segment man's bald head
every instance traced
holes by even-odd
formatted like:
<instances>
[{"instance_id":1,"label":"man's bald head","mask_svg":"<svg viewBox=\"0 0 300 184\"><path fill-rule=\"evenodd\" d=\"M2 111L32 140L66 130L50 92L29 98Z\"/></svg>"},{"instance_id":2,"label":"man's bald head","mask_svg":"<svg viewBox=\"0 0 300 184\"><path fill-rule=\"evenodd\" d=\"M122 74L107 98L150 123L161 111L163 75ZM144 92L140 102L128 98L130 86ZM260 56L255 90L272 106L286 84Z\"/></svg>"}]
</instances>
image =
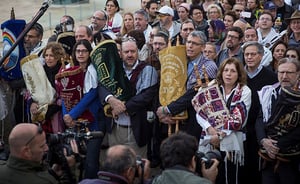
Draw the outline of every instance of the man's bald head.
<instances>
[{"instance_id":1,"label":"man's bald head","mask_svg":"<svg viewBox=\"0 0 300 184\"><path fill-rule=\"evenodd\" d=\"M117 145L110 147L107 152L107 156L105 161L103 165L103 170L106 171L116 174L121 175L130 180L129 178L131 178L126 175L126 170L131 167L135 167L136 165L136 155L135 151L131 148L125 145Z\"/></svg>"},{"instance_id":2,"label":"man's bald head","mask_svg":"<svg viewBox=\"0 0 300 184\"><path fill-rule=\"evenodd\" d=\"M13 150L25 145L28 141L29 140L34 136L37 131L37 127L35 124L25 123L19 123L21 124L17 124L12 130L9 136L9 145L11 150Z\"/></svg>"}]
</instances>

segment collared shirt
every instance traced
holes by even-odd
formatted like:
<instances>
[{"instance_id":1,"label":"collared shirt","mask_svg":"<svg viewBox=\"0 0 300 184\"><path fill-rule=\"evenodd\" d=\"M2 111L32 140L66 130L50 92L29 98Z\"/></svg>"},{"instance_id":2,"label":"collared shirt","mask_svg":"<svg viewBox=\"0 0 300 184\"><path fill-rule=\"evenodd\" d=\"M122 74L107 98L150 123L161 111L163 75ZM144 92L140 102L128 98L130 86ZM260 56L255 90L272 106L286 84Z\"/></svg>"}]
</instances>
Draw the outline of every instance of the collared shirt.
<instances>
[{"instance_id":1,"label":"collared shirt","mask_svg":"<svg viewBox=\"0 0 300 184\"><path fill-rule=\"evenodd\" d=\"M137 60L134 65L131 69L128 69L126 68L124 63L123 62L123 67L127 77L129 80L131 79L132 71L138 66L139 62L139 60Z\"/></svg>"},{"instance_id":2,"label":"collared shirt","mask_svg":"<svg viewBox=\"0 0 300 184\"><path fill-rule=\"evenodd\" d=\"M248 67L246 66L245 65L245 69L249 78L251 79L258 75L261 70L262 70L263 66L261 65L259 65L257 69L255 71L251 73L248 71Z\"/></svg>"},{"instance_id":3,"label":"collared shirt","mask_svg":"<svg viewBox=\"0 0 300 184\"><path fill-rule=\"evenodd\" d=\"M300 46L300 40L296 40L294 33L292 33L289 38L288 44L289 46L298 47Z\"/></svg>"},{"instance_id":4,"label":"collared shirt","mask_svg":"<svg viewBox=\"0 0 300 184\"><path fill-rule=\"evenodd\" d=\"M212 79L216 78L217 71L218 69L214 61L211 60L207 58L202 54L200 54L196 59L189 61L189 62L193 63L193 67L195 65L197 65L200 76L203 80L204 76L203 73L202 66L205 66L205 68L209 78ZM189 72L188 74L188 78L186 86L187 84L187 89L191 89L195 84L197 80L196 74L195 73L193 69L190 74Z\"/></svg>"},{"instance_id":5,"label":"collared shirt","mask_svg":"<svg viewBox=\"0 0 300 184\"><path fill-rule=\"evenodd\" d=\"M230 58L229 53L229 49L227 48L222 50L221 50L218 55L216 62L217 66L220 66L223 61L229 58ZM244 58L242 50L241 46L238 51L235 55L231 56L237 58L243 65L244 63Z\"/></svg>"}]
</instances>

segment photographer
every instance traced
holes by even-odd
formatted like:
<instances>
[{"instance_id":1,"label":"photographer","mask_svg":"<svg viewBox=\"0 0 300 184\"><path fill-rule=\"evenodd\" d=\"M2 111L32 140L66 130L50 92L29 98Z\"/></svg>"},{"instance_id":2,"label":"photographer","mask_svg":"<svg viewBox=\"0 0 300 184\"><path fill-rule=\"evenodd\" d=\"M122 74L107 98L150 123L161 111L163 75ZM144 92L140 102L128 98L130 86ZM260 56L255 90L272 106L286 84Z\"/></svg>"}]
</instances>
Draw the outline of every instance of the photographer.
<instances>
[{"instance_id":1,"label":"photographer","mask_svg":"<svg viewBox=\"0 0 300 184\"><path fill-rule=\"evenodd\" d=\"M218 172L218 167L219 161L215 159L211 159L214 163L207 169L203 160L201 163L201 170L203 177L198 176L199 173L195 173L197 163L196 160L197 160L195 155L198 148L198 143L196 139L192 136L185 133L180 132L172 135L163 141L160 149L161 153L162 165L164 169L162 174L153 179L152 184L163 184L167 183L178 184L186 183L191 184L207 184L214 183L216 179Z\"/></svg>"},{"instance_id":2,"label":"photographer","mask_svg":"<svg viewBox=\"0 0 300 184\"><path fill-rule=\"evenodd\" d=\"M106 155L106 158L103 164L103 171L98 172L99 179L86 179L80 182L80 184L96 184L105 183L110 184L108 183L117 184L133 184L137 175L142 180L141 183L147 184L150 174L150 163L148 160L144 159L139 160L134 150L126 145L116 145L109 148Z\"/></svg>"},{"instance_id":3,"label":"photographer","mask_svg":"<svg viewBox=\"0 0 300 184\"><path fill-rule=\"evenodd\" d=\"M8 160L6 164L0 165L0 180L2 184L20 184L25 182L23 181L30 181L31 184L54 184L59 183L58 179L62 171L58 165L54 164L52 168L47 170L46 166L42 164L44 156L48 151L48 146L46 143L46 139L45 134L41 126L37 126L34 124L24 123L20 123L13 128L9 136L9 142L10 154ZM73 162L72 157L68 157L67 160L70 161L69 163ZM73 150L74 152L77 150Z\"/></svg>"}]
</instances>

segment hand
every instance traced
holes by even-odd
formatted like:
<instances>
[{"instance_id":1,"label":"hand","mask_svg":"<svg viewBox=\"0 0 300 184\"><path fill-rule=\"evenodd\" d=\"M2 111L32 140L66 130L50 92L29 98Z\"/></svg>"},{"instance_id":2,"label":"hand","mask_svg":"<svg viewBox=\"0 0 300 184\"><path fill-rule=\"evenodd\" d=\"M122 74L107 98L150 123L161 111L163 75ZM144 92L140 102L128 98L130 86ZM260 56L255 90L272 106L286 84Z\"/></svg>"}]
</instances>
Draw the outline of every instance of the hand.
<instances>
[{"instance_id":1,"label":"hand","mask_svg":"<svg viewBox=\"0 0 300 184\"><path fill-rule=\"evenodd\" d=\"M79 155L79 153L77 144L75 139L71 139L70 141L70 145L72 150L72 154L70 155L67 154L67 151L65 147L64 150L64 154L67 160L69 168L70 167L71 167L75 165L76 163L76 155L80 156Z\"/></svg>"},{"instance_id":2,"label":"hand","mask_svg":"<svg viewBox=\"0 0 300 184\"><path fill-rule=\"evenodd\" d=\"M63 117L63 119L67 127L74 127L75 125L75 123L71 116L69 114L65 114Z\"/></svg>"},{"instance_id":3,"label":"hand","mask_svg":"<svg viewBox=\"0 0 300 184\"><path fill-rule=\"evenodd\" d=\"M39 107L37 103L33 102L30 107L30 112L35 115L36 114L38 113L38 109Z\"/></svg>"},{"instance_id":4,"label":"hand","mask_svg":"<svg viewBox=\"0 0 300 184\"><path fill-rule=\"evenodd\" d=\"M167 116L166 112L164 110L165 107L164 106L160 106L157 110L156 113L159 119L162 119Z\"/></svg>"},{"instance_id":5,"label":"hand","mask_svg":"<svg viewBox=\"0 0 300 184\"><path fill-rule=\"evenodd\" d=\"M212 135L210 140L210 144L211 144L216 147L220 147L220 140L218 135L216 134L214 135Z\"/></svg>"},{"instance_id":6,"label":"hand","mask_svg":"<svg viewBox=\"0 0 300 184\"><path fill-rule=\"evenodd\" d=\"M216 159L211 159L213 162L212 166L210 168L206 169L205 167L205 163L206 162L202 161L201 171L203 175L203 177L211 181L213 182L211 183L215 183L217 175L218 175L218 169L219 161Z\"/></svg>"},{"instance_id":7,"label":"hand","mask_svg":"<svg viewBox=\"0 0 300 184\"><path fill-rule=\"evenodd\" d=\"M262 140L262 144L265 149L266 150L269 157L273 159L277 158L276 157L276 153L277 155L279 151L279 149L276 145L277 143L278 142L272 139L266 138L265 138Z\"/></svg>"},{"instance_id":8,"label":"hand","mask_svg":"<svg viewBox=\"0 0 300 184\"><path fill-rule=\"evenodd\" d=\"M160 123L161 122L165 124L176 124L176 121L172 119L171 115L168 115L160 119Z\"/></svg>"},{"instance_id":9,"label":"hand","mask_svg":"<svg viewBox=\"0 0 300 184\"><path fill-rule=\"evenodd\" d=\"M144 166L144 177L143 179L145 180L150 179L151 175L150 162L148 159L143 159L145 158L142 159ZM141 176L141 169L139 166L138 170L139 168L138 174L139 172L139 176Z\"/></svg>"},{"instance_id":10,"label":"hand","mask_svg":"<svg viewBox=\"0 0 300 184\"><path fill-rule=\"evenodd\" d=\"M112 97L109 97L108 102L110 105L112 109L112 114L114 118L118 116L119 114L124 112L126 111L126 107L124 103L115 97L114 96L110 96Z\"/></svg>"}]
</instances>

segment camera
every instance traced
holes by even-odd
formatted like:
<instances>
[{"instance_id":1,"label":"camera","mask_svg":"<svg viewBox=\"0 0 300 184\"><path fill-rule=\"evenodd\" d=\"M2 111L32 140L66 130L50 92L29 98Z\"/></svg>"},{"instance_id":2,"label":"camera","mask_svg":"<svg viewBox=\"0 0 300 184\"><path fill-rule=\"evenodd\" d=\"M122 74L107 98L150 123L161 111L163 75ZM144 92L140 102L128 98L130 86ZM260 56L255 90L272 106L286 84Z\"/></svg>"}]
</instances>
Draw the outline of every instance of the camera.
<instances>
[{"instance_id":1,"label":"camera","mask_svg":"<svg viewBox=\"0 0 300 184\"><path fill-rule=\"evenodd\" d=\"M135 177L139 177L143 178L144 172L145 161L143 160L142 160L141 156L137 156L136 158L136 162L137 168L136 167ZM138 173L139 169L140 168L141 168L142 174L143 175L139 176L139 171Z\"/></svg>"},{"instance_id":2,"label":"camera","mask_svg":"<svg viewBox=\"0 0 300 184\"><path fill-rule=\"evenodd\" d=\"M207 169L210 168L213 164L213 160L211 159L218 159L216 160L221 161L222 157L220 151L216 150L213 150L209 151L206 153L201 152L198 150L195 155L196 157L196 172L200 174L201 176L201 171L202 161L204 161L206 170Z\"/></svg>"},{"instance_id":3,"label":"camera","mask_svg":"<svg viewBox=\"0 0 300 184\"><path fill-rule=\"evenodd\" d=\"M94 131L92 132L88 131L88 122L78 122L75 127L66 129L64 133L50 134L46 134L46 138L49 150L46 156L46 162L51 168L54 163L60 165L64 173L63 176L64 181L69 181L70 184L76 183L75 175L71 171L64 153L65 150L67 156L74 155L77 163L79 163L80 172L79 175L81 178L83 171L83 166L87 149L86 144L89 139L104 137L104 133L100 131ZM77 145L79 154L74 154L70 142L75 139Z\"/></svg>"}]
</instances>

